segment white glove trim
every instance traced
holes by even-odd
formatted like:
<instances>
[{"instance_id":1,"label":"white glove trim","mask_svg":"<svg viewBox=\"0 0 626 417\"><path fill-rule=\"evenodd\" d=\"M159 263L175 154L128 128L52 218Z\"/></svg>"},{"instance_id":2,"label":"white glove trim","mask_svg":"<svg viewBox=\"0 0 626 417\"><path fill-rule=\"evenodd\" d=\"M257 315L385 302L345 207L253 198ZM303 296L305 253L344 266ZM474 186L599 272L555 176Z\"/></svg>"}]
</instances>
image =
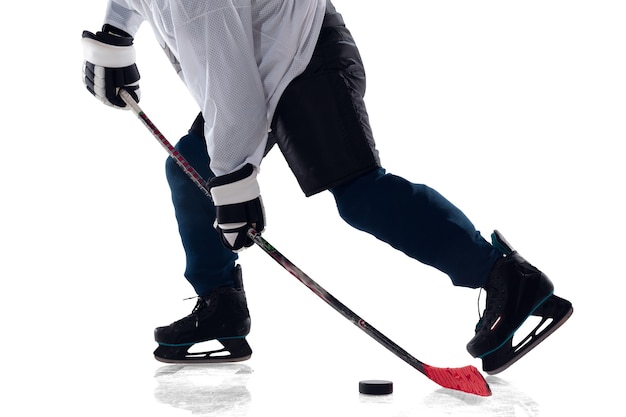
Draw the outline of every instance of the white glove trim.
<instances>
[{"instance_id":1,"label":"white glove trim","mask_svg":"<svg viewBox=\"0 0 626 417\"><path fill-rule=\"evenodd\" d=\"M89 38L82 38L82 42L84 57L85 60L95 65L110 68L123 68L135 64L136 60L136 54L134 46L119 46L111 45Z\"/></svg>"},{"instance_id":2,"label":"white glove trim","mask_svg":"<svg viewBox=\"0 0 626 417\"><path fill-rule=\"evenodd\" d=\"M255 167L251 175L241 180L231 183L219 186L212 187L210 191L213 201L216 206L221 206L241 203L253 200L260 196L260 187L256 178L257 176L257 168Z\"/></svg>"}]
</instances>

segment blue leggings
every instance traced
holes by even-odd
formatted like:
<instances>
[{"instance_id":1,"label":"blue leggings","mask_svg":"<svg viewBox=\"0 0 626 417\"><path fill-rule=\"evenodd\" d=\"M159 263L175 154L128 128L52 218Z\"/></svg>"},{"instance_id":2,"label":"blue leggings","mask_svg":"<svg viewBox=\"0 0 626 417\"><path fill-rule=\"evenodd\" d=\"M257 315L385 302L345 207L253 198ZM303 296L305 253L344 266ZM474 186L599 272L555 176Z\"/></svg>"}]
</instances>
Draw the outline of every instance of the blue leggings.
<instances>
[{"instance_id":1,"label":"blue leggings","mask_svg":"<svg viewBox=\"0 0 626 417\"><path fill-rule=\"evenodd\" d=\"M336 201L340 216L350 225L374 236L422 263L433 266L448 275L454 285L473 288L485 286L490 269L501 254L486 241L462 212L436 191L424 185L414 184L400 177L390 174L380 167L345 184L331 189ZM223 247L213 226L215 219L215 209L210 199L205 196L172 159L168 158L166 165L166 173L171 192L180 234L186 257L185 276L198 295L206 295L215 288L233 285L232 277L237 255ZM209 168L209 160L204 139L196 134L190 133L179 141L176 147L206 181L214 175Z\"/></svg>"}]
</instances>

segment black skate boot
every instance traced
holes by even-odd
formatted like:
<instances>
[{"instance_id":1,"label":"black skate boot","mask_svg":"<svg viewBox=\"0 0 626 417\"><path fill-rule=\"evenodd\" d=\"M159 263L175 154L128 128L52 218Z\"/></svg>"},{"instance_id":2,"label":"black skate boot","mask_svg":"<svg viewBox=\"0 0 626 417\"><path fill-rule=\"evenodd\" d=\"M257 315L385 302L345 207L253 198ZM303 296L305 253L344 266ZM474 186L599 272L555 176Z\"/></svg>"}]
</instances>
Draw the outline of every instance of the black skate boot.
<instances>
[{"instance_id":1,"label":"black skate boot","mask_svg":"<svg viewBox=\"0 0 626 417\"><path fill-rule=\"evenodd\" d=\"M476 334L467 345L467 349L471 355L483 359L483 370L489 374L496 374L506 369L535 347L556 330L571 316L573 309L570 302L553 295L554 286L546 275L529 263L512 248L499 232L495 231L492 236L494 246L504 253L503 258L497 261L490 274L489 281L485 289L487 293L486 308L476 327ZM521 341L513 347L513 335L531 315L541 317L540 323Z\"/></svg>"},{"instance_id":2,"label":"black skate boot","mask_svg":"<svg viewBox=\"0 0 626 417\"><path fill-rule=\"evenodd\" d=\"M235 288L218 288L209 295L204 297L199 297L196 305L191 314L167 326L156 328L154 332L156 341L159 345L154 354L157 360L169 363L210 363L244 361L250 358L252 351L245 338L249 332L251 322L242 283L241 268L237 264L235 272ZM212 340L216 340L222 344L223 349L196 353L188 352L194 344Z\"/></svg>"}]
</instances>

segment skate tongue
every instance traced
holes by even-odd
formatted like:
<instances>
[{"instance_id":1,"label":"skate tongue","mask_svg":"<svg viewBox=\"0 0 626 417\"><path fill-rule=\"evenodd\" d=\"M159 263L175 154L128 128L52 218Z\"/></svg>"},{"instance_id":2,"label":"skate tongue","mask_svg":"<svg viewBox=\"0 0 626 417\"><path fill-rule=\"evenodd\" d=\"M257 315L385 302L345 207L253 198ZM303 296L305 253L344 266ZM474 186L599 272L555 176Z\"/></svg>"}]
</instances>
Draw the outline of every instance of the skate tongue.
<instances>
[{"instance_id":1,"label":"skate tongue","mask_svg":"<svg viewBox=\"0 0 626 417\"><path fill-rule=\"evenodd\" d=\"M492 241L493 246L502 253L507 256L511 254L514 250L511 245L507 242L499 231L495 230L491 235Z\"/></svg>"}]
</instances>

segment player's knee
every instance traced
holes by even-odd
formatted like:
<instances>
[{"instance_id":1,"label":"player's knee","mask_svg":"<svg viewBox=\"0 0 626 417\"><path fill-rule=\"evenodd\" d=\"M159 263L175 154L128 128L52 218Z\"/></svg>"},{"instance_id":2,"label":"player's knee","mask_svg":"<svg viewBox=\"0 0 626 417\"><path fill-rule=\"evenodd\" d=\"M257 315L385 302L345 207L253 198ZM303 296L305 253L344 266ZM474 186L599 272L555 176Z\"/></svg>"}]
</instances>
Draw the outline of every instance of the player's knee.
<instances>
[{"instance_id":1,"label":"player's knee","mask_svg":"<svg viewBox=\"0 0 626 417\"><path fill-rule=\"evenodd\" d=\"M372 205L367 202L373 197L372 191L376 186L376 182L385 175L384 169L379 168L361 176L350 182L330 190L334 196L340 217L351 226L361 230L369 223L368 219L372 214L368 208Z\"/></svg>"},{"instance_id":2,"label":"player's knee","mask_svg":"<svg viewBox=\"0 0 626 417\"><path fill-rule=\"evenodd\" d=\"M175 150L198 171L208 177L210 176L205 167L208 167L208 160L209 160L205 142L203 138L197 135L190 133L179 140L175 147ZM168 179L183 177L186 175L182 169L178 165L178 161L173 157L171 156L167 158L165 165L166 175Z\"/></svg>"}]
</instances>

